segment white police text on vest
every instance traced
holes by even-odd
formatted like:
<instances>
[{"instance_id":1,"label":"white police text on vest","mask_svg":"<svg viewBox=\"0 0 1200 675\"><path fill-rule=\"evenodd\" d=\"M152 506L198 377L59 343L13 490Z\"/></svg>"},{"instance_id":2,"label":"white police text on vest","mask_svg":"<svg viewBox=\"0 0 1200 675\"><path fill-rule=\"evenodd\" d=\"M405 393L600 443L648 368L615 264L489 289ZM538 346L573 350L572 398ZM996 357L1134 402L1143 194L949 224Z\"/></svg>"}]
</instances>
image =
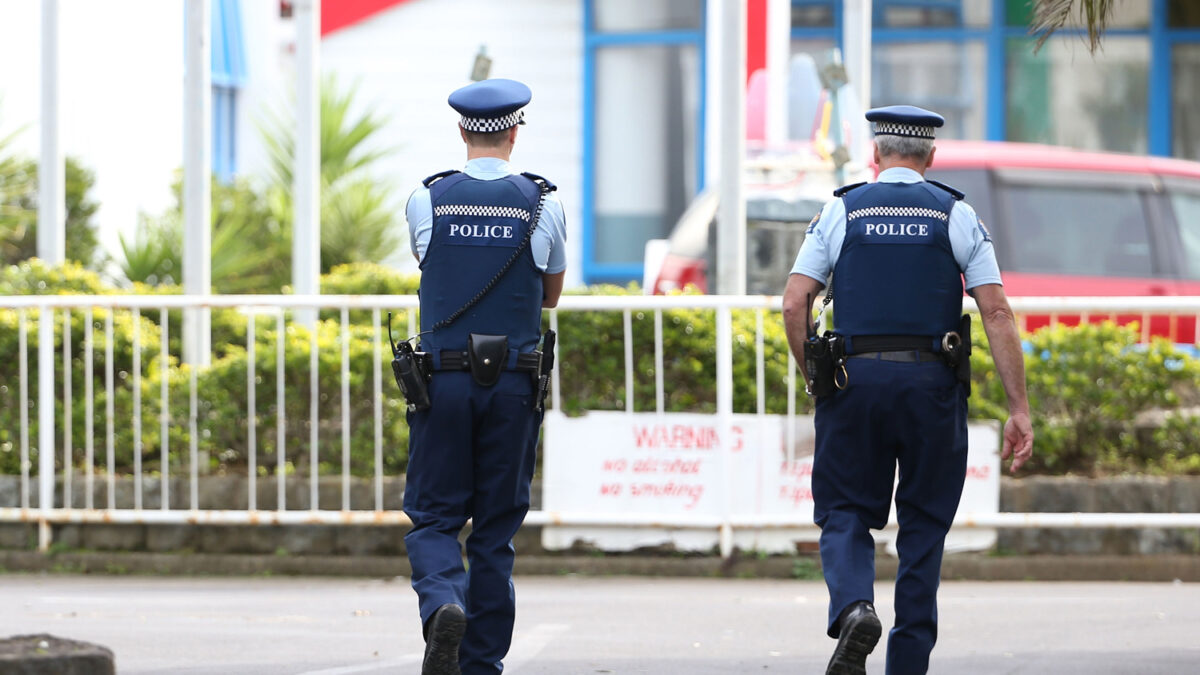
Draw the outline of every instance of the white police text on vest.
<instances>
[{"instance_id":1,"label":"white police text on vest","mask_svg":"<svg viewBox=\"0 0 1200 675\"><path fill-rule=\"evenodd\" d=\"M509 225L452 224L449 224L449 237L457 237L476 238L485 239L512 238L513 234L513 226Z\"/></svg>"},{"instance_id":2,"label":"white police text on vest","mask_svg":"<svg viewBox=\"0 0 1200 675\"><path fill-rule=\"evenodd\" d=\"M924 236L928 235L928 224L902 223L867 223L865 226L865 235L906 236Z\"/></svg>"}]
</instances>

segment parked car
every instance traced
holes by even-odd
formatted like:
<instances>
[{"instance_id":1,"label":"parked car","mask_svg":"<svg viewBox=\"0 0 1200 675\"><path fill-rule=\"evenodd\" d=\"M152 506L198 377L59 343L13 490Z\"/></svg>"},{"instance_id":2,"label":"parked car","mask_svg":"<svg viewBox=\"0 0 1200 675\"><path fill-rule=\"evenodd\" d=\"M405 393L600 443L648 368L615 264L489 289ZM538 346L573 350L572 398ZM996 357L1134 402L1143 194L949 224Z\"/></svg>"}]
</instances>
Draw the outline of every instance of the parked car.
<instances>
[{"instance_id":1,"label":"parked car","mask_svg":"<svg viewBox=\"0 0 1200 675\"><path fill-rule=\"evenodd\" d=\"M1075 151L1058 147L1010 143L940 142L928 177L960 188L992 233L1008 296L1123 296L1200 295L1200 163L1166 158ZM1196 341L1195 321L1177 321L1167 316L1151 316L1149 331L1187 345ZM1026 328L1035 329L1051 321L1049 317L1026 317ZM1058 320L1075 324L1081 317L1063 316ZM1121 316L1119 322L1138 320L1137 316Z\"/></svg>"},{"instance_id":2,"label":"parked car","mask_svg":"<svg viewBox=\"0 0 1200 675\"><path fill-rule=\"evenodd\" d=\"M1151 157L1079 151L1052 146L991 142L938 141L934 164L926 176L961 189L993 235L1007 294L1011 297L1044 296L1123 296L1200 295L1200 162ZM712 263L690 265L678 261L712 255L712 236L702 251L695 247L696 235L685 232L698 226L684 216L671 237L672 249L653 288L658 292L682 281L707 290L703 278ZM747 292L780 294L811 214L800 205L786 220L771 221L774 245L781 247L779 266ZM1149 331L1186 345L1197 342L1195 321L1153 315ZM1049 316L1026 317L1026 327L1033 330L1051 321ZM675 248L676 234L693 245ZM1061 316L1057 319L1070 324L1081 317ZM1137 316L1118 316L1120 322L1141 319ZM750 246L752 258L764 240ZM748 222L754 208L747 202Z\"/></svg>"},{"instance_id":3,"label":"parked car","mask_svg":"<svg viewBox=\"0 0 1200 675\"><path fill-rule=\"evenodd\" d=\"M855 182L869 179L873 175L869 167L850 168L839 177L830 161L804 154L781 156L760 156L748 160L745 173L747 235L746 290L748 294L780 294L792 267L808 224L842 182ZM680 217L667 240L650 242L647 247L645 288L656 295L692 286L705 293L716 291L710 280L716 273L716 220L718 208L718 194L716 189L700 193Z\"/></svg>"}]
</instances>

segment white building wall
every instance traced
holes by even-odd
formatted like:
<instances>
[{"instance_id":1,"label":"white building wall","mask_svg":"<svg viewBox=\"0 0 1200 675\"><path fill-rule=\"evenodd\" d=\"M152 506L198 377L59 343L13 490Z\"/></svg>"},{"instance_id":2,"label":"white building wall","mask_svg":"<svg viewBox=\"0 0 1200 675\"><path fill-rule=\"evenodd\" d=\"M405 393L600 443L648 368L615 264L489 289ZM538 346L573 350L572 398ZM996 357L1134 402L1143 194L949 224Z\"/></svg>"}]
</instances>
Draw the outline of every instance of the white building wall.
<instances>
[{"instance_id":1,"label":"white building wall","mask_svg":"<svg viewBox=\"0 0 1200 675\"><path fill-rule=\"evenodd\" d=\"M493 62L490 76L517 79L530 85L534 96L526 111L527 125L521 128L512 160L516 168L544 175L558 185L568 224L568 285L581 284L583 37L582 3L576 0L413 0L325 37L322 44L322 71L336 73L341 83L358 82L358 104L372 107L390 121L383 141L396 152L380 164L381 175L394 185L396 208L402 210L408 196L422 178L438 171L463 167L466 152L457 132L458 115L445 103L450 92L468 83L475 56L483 45ZM407 250L397 264L414 271L415 263Z\"/></svg>"},{"instance_id":2,"label":"white building wall","mask_svg":"<svg viewBox=\"0 0 1200 675\"><path fill-rule=\"evenodd\" d=\"M292 62L292 50L295 38L294 23L279 19L279 3L260 0L242 0L243 41L246 72L246 82L238 92L236 127L236 168L238 176L263 177L267 175L270 159L261 140L262 135L261 126L271 126L269 120L271 115L290 121L294 121L294 96L296 80Z\"/></svg>"},{"instance_id":3,"label":"white building wall","mask_svg":"<svg viewBox=\"0 0 1200 675\"><path fill-rule=\"evenodd\" d=\"M396 209L402 212L407 196L425 175L464 164L464 150L456 132L457 116L445 101L451 90L469 83L470 70L481 44L493 60L491 76L520 79L535 92L513 159L516 167L544 175L557 184L568 222L568 285L581 284L583 35L580 0L413 0L329 35L321 42L321 70L335 73L342 84L358 83L357 105L373 108L390 122L379 140L396 151L379 165L379 177L393 185ZM92 197L101 204L95 218L102 246L119 260L118 233L133 236L139 213L159 214L171 204L170 186L182 164L183 40L183 0L122 0L118 3L89 0L61 0L63 144L67 154L78 158L98 177ZM278 2L243 0L242 6L247 68L247 85L239 92L237 167L242 176L264 176L269 162L258 128L271 110L290 120L295 78L292 61L294 34L290 21L278 19ZM38 154L40 3L33 0L0 0L0 62L17 66L0 69L0 136L24 127L13 148L33 158ZM407 248L395 265L407 271L417 270Z\"/></svg>"},{"instance_id":4,"label":"white building wall","mask_svg":"<svg viewBox=\"0 0 1200 675\"><path fill-rule=\"evenodd\" d=\"M95 217L102 246L115 258L121 257L117 232L134 233L139 212L158 213L171 204L170 185L182 161L183 0L122 0L119 4L92 0L60 0L60 76L63 129L61 139L65 153L95 172L96 182L92 197L101 205ZM0 0L0 81L0 137L23 126L13 149L35 159L39 152L40 118L40 2L29 0Z\"/></svg>"}]
</instances>

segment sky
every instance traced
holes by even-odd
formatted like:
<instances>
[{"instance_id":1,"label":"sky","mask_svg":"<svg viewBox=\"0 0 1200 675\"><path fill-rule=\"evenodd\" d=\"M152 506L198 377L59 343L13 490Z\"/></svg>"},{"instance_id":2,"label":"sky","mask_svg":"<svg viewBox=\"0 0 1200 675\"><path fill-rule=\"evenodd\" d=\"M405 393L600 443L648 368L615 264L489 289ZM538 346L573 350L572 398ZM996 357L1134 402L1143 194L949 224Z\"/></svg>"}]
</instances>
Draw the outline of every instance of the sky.
<instances>
[{"instance_id":1,"label":"sky","mask_svg":"<svg viewBox=\"0 0 1200 675\"><path fill-rule=\"evenodd\" d=\"M112 255L119 256L118 232L134 233L139 212L159 213L171 204L170 185L182 161L183 51L183 0L120 0L114 3L91 0L60 0L60 26L61 142L67 156L86 157L85 166L97 174L92 198L102 204L95 218L102 246ZM29 157L38 157L41 131L41 2L37 0L0 0L0 85L0 136L20 130L12 149Z\"/></svg>"}]
</instances>

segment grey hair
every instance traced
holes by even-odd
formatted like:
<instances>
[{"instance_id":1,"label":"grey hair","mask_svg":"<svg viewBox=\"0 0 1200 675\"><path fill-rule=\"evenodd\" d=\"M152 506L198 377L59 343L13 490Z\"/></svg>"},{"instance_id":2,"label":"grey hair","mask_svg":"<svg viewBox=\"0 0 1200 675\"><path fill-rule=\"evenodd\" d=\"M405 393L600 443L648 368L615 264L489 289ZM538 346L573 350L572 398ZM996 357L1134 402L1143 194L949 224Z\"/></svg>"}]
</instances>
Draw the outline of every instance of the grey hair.
<instances>
[{"instance_id":1,"label":"grey hair","mask_svg":"<svg viewBox=\"0 0 1200 675\"><path fill-rule=\"evenodd\" d=\"M880 156L896 156L924 161L928 158L933 148L934 144L932 139L891 135L877 135L874 140Z\"/></svg>"}]
</instances>

